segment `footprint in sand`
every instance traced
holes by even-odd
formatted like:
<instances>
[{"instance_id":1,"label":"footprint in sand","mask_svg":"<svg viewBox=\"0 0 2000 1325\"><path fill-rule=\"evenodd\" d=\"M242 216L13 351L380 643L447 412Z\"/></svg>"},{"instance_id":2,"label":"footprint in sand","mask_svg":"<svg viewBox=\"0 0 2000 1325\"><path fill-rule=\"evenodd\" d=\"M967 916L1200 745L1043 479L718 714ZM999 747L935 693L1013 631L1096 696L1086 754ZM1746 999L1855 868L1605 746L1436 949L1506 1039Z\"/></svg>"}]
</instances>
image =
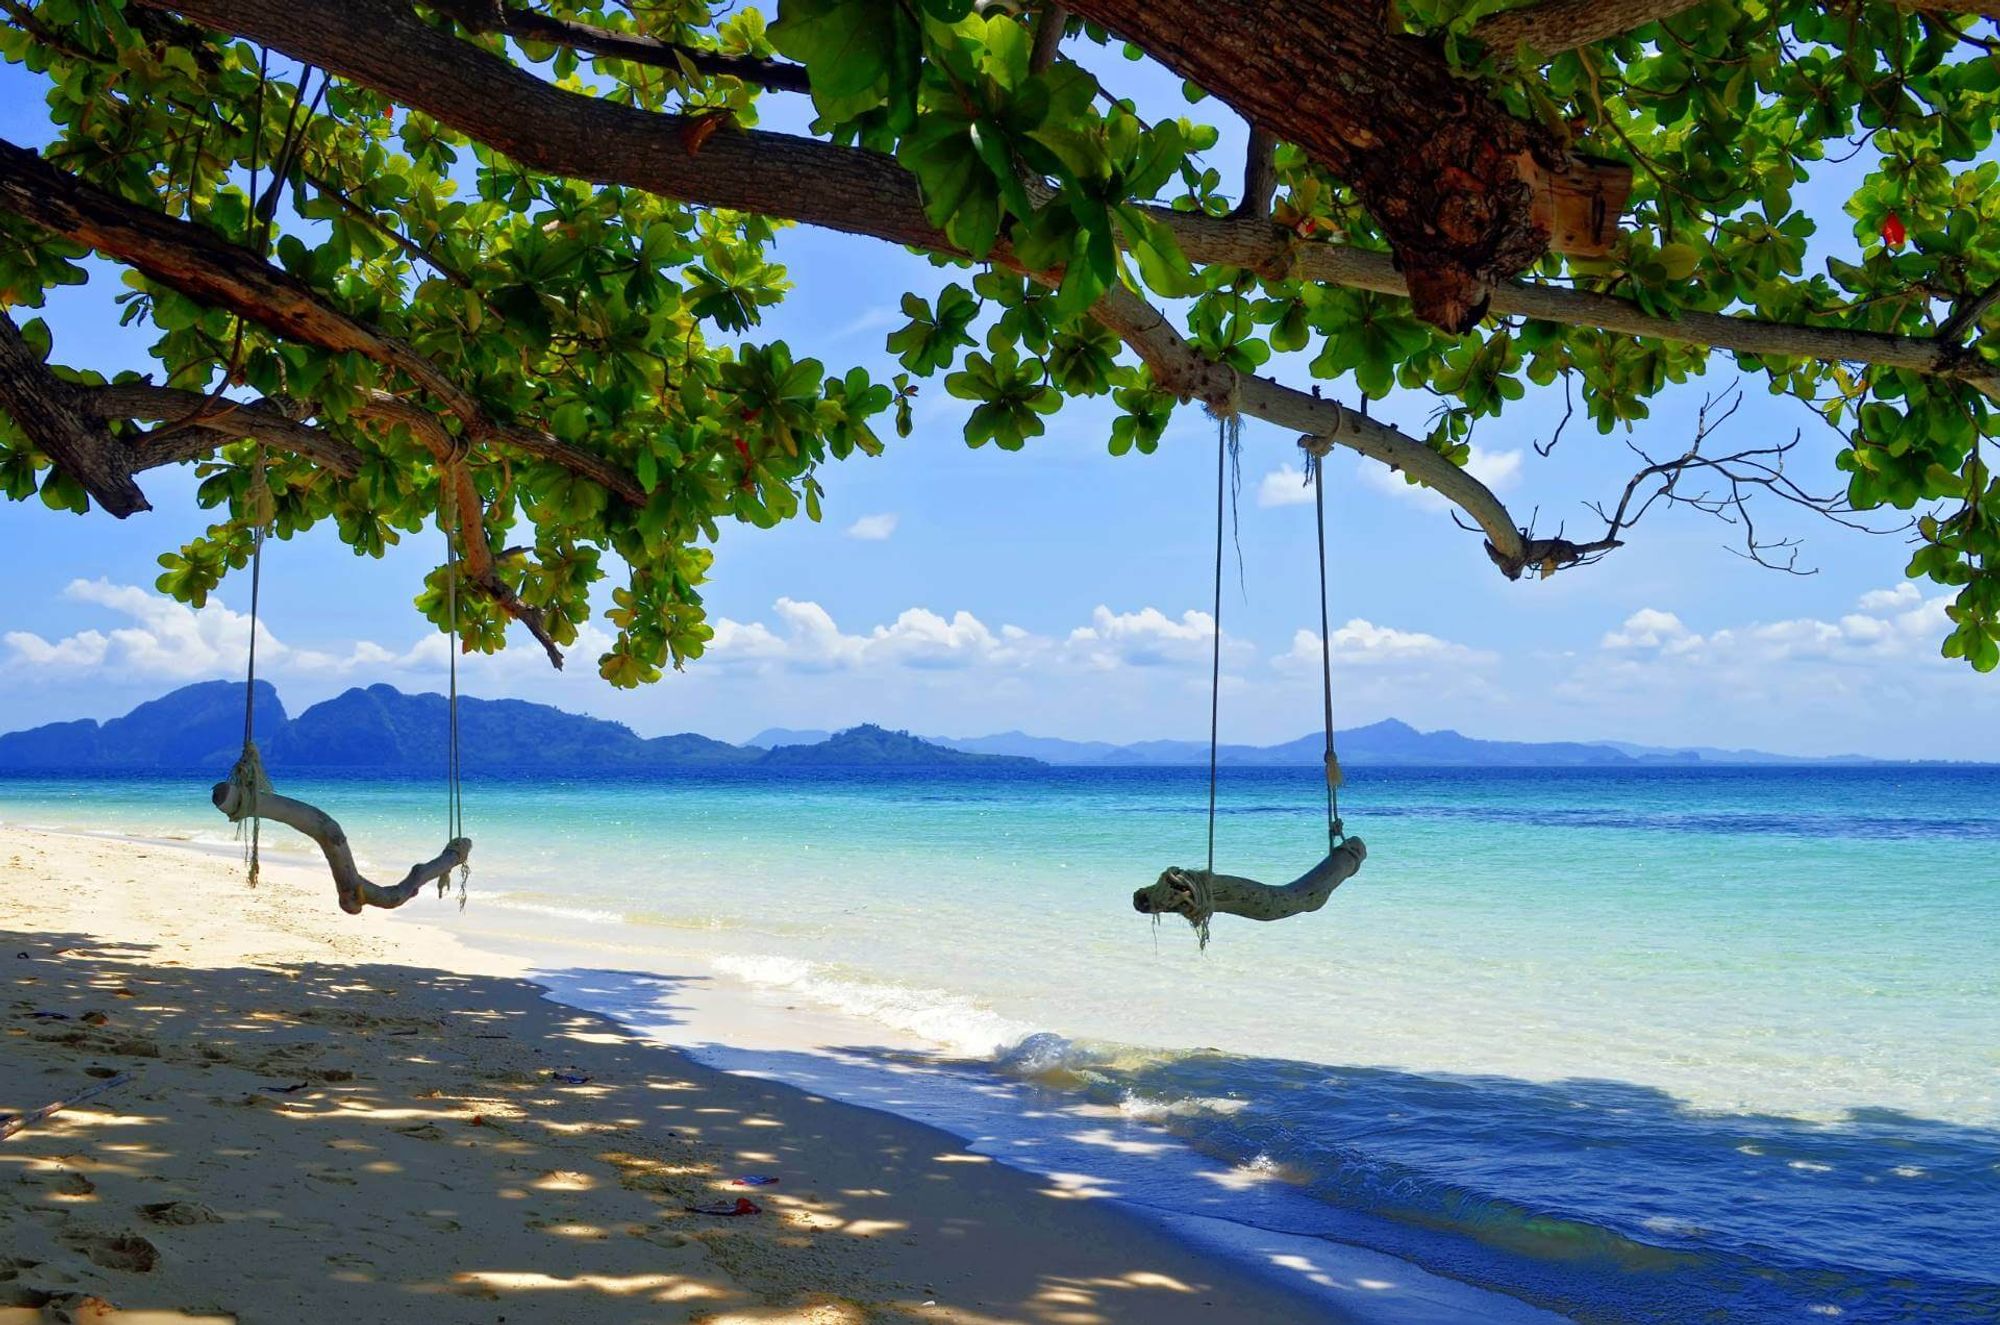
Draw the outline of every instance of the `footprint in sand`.
<instances>
[{"instance_id":1,"label":"footprint in sand","mask_svg":"<svg viewBox=\"0 0 2000 1325\"><path fill-rule=\"evenodd\" d=\"M63 1235L63 1242L84 1253L95 1264L103 1268L131 1273L149 1273L159 1264L159 1249L144 1237L129 1233L115 1234L77 1232Z\"/></svg>"},{"instance_id":2,"label":"footprint in sand","mask_svg":"<svg viewBox=\"0 0 2000 1325\"><path fill-rule=\"evenodd\" d=\"M181 1226L222 1222L220 1215L210 1207L203 1203L175 1200L147 1204L140 1207L145 1217L156 1223Z\"/></svg>"}]
</instances>

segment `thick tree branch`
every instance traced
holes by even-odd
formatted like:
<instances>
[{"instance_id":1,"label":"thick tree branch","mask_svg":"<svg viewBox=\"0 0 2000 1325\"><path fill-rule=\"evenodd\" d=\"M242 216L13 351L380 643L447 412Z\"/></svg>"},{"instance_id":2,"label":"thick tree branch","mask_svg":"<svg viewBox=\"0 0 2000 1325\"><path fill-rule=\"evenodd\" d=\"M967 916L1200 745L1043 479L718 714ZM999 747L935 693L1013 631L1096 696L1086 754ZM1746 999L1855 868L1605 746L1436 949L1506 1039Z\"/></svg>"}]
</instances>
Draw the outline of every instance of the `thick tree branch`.
<instances>
[{"instance_id":1,"label":"thick tree branch","mask_svg":"<svg viewBox=\"0 0 2000 1325\"><path fill-rule=\"evenodd\" d=\"M1301 433L1300 445L1318 456L1338 445L1410 474L1471 515L1487 537L1489 552L1510 578L1518 576L1527 556L1521 533L1504 504L1474 476L1422 442L1354 410L1258 376L1242 374L1201 354L1153 306L1116 286L1092 308L1093 318L1122 338L1150 369L1157 385L1183 399L1197 399L1218 413L1240 412Z\"/></svg>"},{"instance_id":2,"label":"thick tree branch","mask_svg":"<svg viewBox=\"0 0 2000 1325\"><path fill-rule=\"evenodd\" d=\"M0 405L30 442L64 474L77 481L100 507L119 519L151 508L134 479L129 453L79 401L79 389L55 376L25 339L11 318L0 310Z\"/></svg>"},{"instance_id":3,"label":"thick tree branch","mask_svg":"<svg viewBox=\"0 0 2000 1325\"><path fill-rule=\"evenodd\" d=\"M1522 316L1564 325L1594 327L1619 333L1777 358L1866 363L1902 368L1928 375L1958 377L1986 390L2000 388L2000 371L1939 339L1843 328L1784 323L1686 309L1670 318L1647 313L1630 301L1609 295L1523 282L1510 282L1493 287L1489 312L1498 316ZM1292 277L1407 297L1408 287L1389 254L1346 245L1304 242L1263 221L1213 218L1161 208L1147 214L1173 231L1186 254L1195 262L1243 266L1269 277Z\"/></svg>"},{"instance_id":4,"label":"thick tree branch","mask_svg":"<svg viewBox=\"0 0 2000 1325\"><path fill-rule=\"evenodd\" d=\"M535 636L558 669L563 659L540 610L522 602L496 573L485 544L482 507L462 465L463 449L484 442L512 444L553 459L584 454L536 430L495 424L474 399L416 350L335 309L309 287L198 226L137 207L58 170L18 147L0 142L0 207L99 250L194 298L229 309L274 331L325 349L354 352L404 374L437 397L462 425L463 439L455 438L434 418L413 406L400 413L398 422L423 421L416 433L442 464L457 472L466 560L471 579ZM606 485L643 504L643 491L635 480ZM369 406L379 413L401 409L393 397L379 392ZM592 467L609 476L608 461Z\"/></svg>"},{"instance_id":5,"label":"thick tree branch","mask_svg":"<svg viewBox=\"0 0 2000 1325\"><path fill-rule=\"evenodd\" d=\"M1629 189L1630 171L1610 162L1597 167L1577 157L1544 125L1514 118L1481 85L1454 72L1433 40L1390 32L1375 0L1243 0L1208 8L1195 23L1188 6L1145 0L1073 0L1072 9L1135 42L1166 67L1212 92L1253 125L1298 146L1355 192L1389 240L1419 316L1456 333L1471 329L1485 312L1487 286L1516 276L1546 251L1553 235L1571 252L1604 252Z\"/></svg>"},{"instance_id":6,"label":"thick tree branch","mask_svg":"<svg viewBox=\"0 0 2000 1325\"><path fill-rule=\"evenodd\" d=\"M1487 17L1473 25L1472 36L1501 54L1510 55L1523 47L1545 58L1621 35L1651 23L1669 18L1691 7L1700 0L1543 0Z\"/></svg>"},{"instance_id":7,"label":"thick tree branch","mask_svg":"<svg viewBox=\"0 0 2000 1325\"><path fill-rule=\"evenodd\" d=\"M401 0L296 0L139 0L275 47L286 54L366 85L536 169L565 177L641 188L669 197L793 220L938 252L955 250L925 218L914 180L891 157L767 131L717 133L696 156L686 148L687 117L656 115L565 91L422 22ZM1780 323L1694 311L1661 318L1613 296L1510 281L1491 288L1491 312L1754 354L1879 364L2000 386L1993 368L1927 338ZM1172 229L1190 259L1409 297L1409 285L1389 254L1335 244L1307 243L1260 218L1220 218L1156 206L1148 216Z\"/></svg>"},{"instance_id":8,"label":"thick tree branch","mask_svg":"<svg viewBox=\"0 0 2000 1325\"><path fill-rule=\"evenodd\" d=\"M751 56L733 55L692 45L679 44L514 7L503 0L442 0L435 6L476 34L499 33L518 40L568 47L595 56L670 70L679 75L686 67L710 76L730 76L771 90L802 93L810 91L806 70L799 65Z\"/></svg>"},{"instance_id":9,"label":"thick tree branch","mask_svg":"<svg viewBox=\"0 0 2000 1325\"><path fill-rule=\"evenodd\" d=\"M358 474L363 458L359 449L328 432L301 422L276 401L244 402L226 398L216 401L204 393L134 382L80 389L79 403L99 420L187 421L171 433L150 435L127 449L135 472L207 458L223 445L236 440L254 440L273 448L307 457L322 468L344 478Z\"/></svg>"}]
</instances>

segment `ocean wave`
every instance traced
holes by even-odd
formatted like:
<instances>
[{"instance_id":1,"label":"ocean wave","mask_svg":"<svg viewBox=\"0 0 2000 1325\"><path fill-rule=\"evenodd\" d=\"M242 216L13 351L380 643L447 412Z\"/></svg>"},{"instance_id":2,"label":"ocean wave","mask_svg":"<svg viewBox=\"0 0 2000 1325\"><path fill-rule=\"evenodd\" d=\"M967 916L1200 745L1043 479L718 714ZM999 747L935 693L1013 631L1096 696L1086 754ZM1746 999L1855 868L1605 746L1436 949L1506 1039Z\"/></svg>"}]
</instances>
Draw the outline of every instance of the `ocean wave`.
<instances>
[{"instance_id":1,"label":"ocean wave","mask_svg":"<svg viewBox=\"0 0 2000 1325\"><path fill-rule=\"evenodd\" d=\"M837 973L809 960L771 955L741 954L714 958L716 969L754 986L783 989L835 1011L869 1020L918 1037L950 1055L981 1060L994 1058L1032 1035L1034 1029L1009 1019L969 999L938 989L884 982Z\"/></svg>"},{"instance_id":2,"label":"ocean wave","mask_svg":"<svg viewBox=\"0 0 2000 1325\"><path fill-rule=\"evenodd\" d=\"M2000 1318L2000 1268L1991 1260L1987 1215L2000 1206L1994 1131L1886 1114L1858 1116L1841 1125L1692 1111L1661 1092L1620 1083L1464 1078L1085 1043L1046 1033L1024 1039L993 1060L999 1073L1163 1129L1202 1154L1245 1172L1278 1178L1350 1217L1337 1235L1586 1320L1677 1322L1694 1318L1771 1319L1833 1309L1845 1321L1989 1322Z\"/></svg>"}]
</instances>

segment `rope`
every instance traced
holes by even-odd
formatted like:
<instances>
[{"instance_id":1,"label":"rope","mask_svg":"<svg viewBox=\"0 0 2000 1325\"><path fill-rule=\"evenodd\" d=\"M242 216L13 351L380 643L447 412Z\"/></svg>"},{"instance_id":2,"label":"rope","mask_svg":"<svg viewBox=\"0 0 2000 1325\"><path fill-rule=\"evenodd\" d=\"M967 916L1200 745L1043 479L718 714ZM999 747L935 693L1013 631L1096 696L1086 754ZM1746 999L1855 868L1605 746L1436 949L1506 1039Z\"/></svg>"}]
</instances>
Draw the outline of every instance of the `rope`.
<instances>
[{"instance_id":1,"label":"rope","mask_svg":"<svg viewBox=\"0 0 2000 1325\"><path fill-rule=\"evenodd\" d=\"M1208 796L1207 851L1207 872L1214 872L1217 808L1220 648L1221 637L1220 614L1222 599L1223 549L1229 424L1227 418L1218 418L1216 529L1214 566L1210 744Z\"/></svg>"},{"instance_id":2,"label":"rope","mask_svg":"<svg viewBox=\"0 0 2000 1325\"><path fill-rule=\"evenodd\" d=\"M1323 457L1311 456L1308 462L1312 468L1318 552L1325 750L1324 755L1329 853L1344 840L1344 827L1338 811L1337 790L1343 778L1336 754L1331 667L1329 605L1325 509L1323 480Z\"/></svg>"},{"instance_id":3,"label":"rope","mask_svg":"<svg viewBox=\"0 0 2000 1325\"><path fill-rule=\"evenodd\" d=\"M458 526L456 495L448 491L445 495L444 529L447 548L446 598L450 639L448 649L447 842L462 838L464 827L457 671L460 636L457 611L458 556L456 535ZM458 898L461 909L466 905L470 863L461 863L458 882ZM455 460L445 471L445 483L455 485L459 475ZM445 880L440 879L440 895L447 885Z\"/></svg>"},{"instance_id":4,"label":"rope","mask_svg":"<svg viewBox=\"0 0 2000 1325\"><path fill-rule=\"evenodd\" d=\"M260 879L261 818L257 814L259 793L268 786L254 739L254 718L256 646L259 627L261 587L261 556L274 506L265 473L265 456L261 446L256 454L248 500L254 522L252 532L250 630L247 653L243 748L237 764L232 770L231 781L238 786L249 824L245 852L248 885L255 889ZM239 833L244 833L239 817Z\"/></svg>"}]
</instances>

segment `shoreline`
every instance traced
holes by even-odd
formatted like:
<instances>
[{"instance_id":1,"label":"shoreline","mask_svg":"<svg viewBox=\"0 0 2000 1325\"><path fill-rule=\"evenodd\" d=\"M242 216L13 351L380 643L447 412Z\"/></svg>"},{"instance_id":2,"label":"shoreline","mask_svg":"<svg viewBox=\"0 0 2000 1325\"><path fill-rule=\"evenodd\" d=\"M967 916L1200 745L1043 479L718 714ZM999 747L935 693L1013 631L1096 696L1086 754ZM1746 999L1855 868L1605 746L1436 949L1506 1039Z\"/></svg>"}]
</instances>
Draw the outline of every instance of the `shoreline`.
<instances>
[{"instance_id":1,"label":"shoreline","mask_svg":"<svg viewBox=\"0 0 2000 1325\"><path fill-rule=\"evenodd\" d=\"M672 1075L699 1080L702 1090L728 1094L757 1091L761 1110L782 1114L809 1110L826 1117L849 1111L840 1136L859 1131L896 1136L896 1150L930 1149L959 1160L935 1167L953 1178L976 1169L1007 1192L998 1206L991 1191L965 1195L963 1205L934 1212L940 1229L981 1210L989 1237L1027 1235L1036 1225L1057 1224L1055 1246L1071 1247L1116 1242L1123 1260L1140 1250L1157 1267L1139 1273L1145 1287L1058 1290L1058 1298L1079 1290L1091 1301L1080 1319L1170 1321L1185 1319L1372 1321L1406 1323L1464 1320L1558 1320L1517 1301L1429 1274L1392 1257L1319 1239L1292 1237L1301 1246L1273 1251L1269 1232L1200 1216L1177 1218L1084 1177L1019 1163L931 1120L910 1117L879 1097L842 1105L835 1090L806 1090L759 1062L760 1052L730 1045L729 1040L756 1040L722 1028L753 1029L743 1016L759 999L759 991L746 984L660 972L637 972L704 1009L676 1035L647 1035L623 1018L609 1017L590 1038L615 1040L630 1053L672 1064ZM433 976L478 976L507 982L498 1000L517 1007L522 996L530 996L555 1019L605 1016L607 1009L586 989L557 989L548 978L549 957L574 950L541 950L532 961L473 929L471 933L419 914L391 913L386 923L344 916L335 909L320 867L284 857L266 864L266 887L248 894L224 851L211 844L131 838L104 832L0 826L0 850L15 878L0 906L0 925L18 931L24 919L73 920L112 910L92 936L126 942L140 937L133 924L172 907L172 900L153 890L139 908L38 904L19 887L23 846L33 848L47 876L49 857L75 865L74 856L163 855L176 869L151 868L149 883L172 877L181 887L200 886L219 907L193 935L176 934L190 953L216 951L219 930L259 929L251 938L319 951L330 947L343 956L422 960ZM965 1314L945 1296L912 1303L872 1299L868 1309L878 1318L983 1321L1057 1319L1024 1294L1002 1315L989 1315L984 1304ZM783 1031L797 1052L818 1052L809 1041L829 1035L799 1034L801 1021L821 1032L840 1018L766 1007L761 1034ZM1194 1153L1159 1131L1126 1124L1162 1147ZM263 965L237 935L222 954ZM16 1138L0 1158L14 1164L26 1138ZM704 1055L687 1026L698 1025L711 1053ZM281 920L270 914L278 895L285 895ZM734 1004L734 1011L717 1018L716 1002ZM833 1267L823 1291L846 1271ZM816 1063L808 1075L835 1076ZM235 914L240 896L257 899ZM770 1319L820 1320L809 1314ZM284 952L264 955L284 963ZM821 1059L829 1070L838 1057ZM10 1097L5 1108L22 1107Z\"/></svg>"}]
</instances>

